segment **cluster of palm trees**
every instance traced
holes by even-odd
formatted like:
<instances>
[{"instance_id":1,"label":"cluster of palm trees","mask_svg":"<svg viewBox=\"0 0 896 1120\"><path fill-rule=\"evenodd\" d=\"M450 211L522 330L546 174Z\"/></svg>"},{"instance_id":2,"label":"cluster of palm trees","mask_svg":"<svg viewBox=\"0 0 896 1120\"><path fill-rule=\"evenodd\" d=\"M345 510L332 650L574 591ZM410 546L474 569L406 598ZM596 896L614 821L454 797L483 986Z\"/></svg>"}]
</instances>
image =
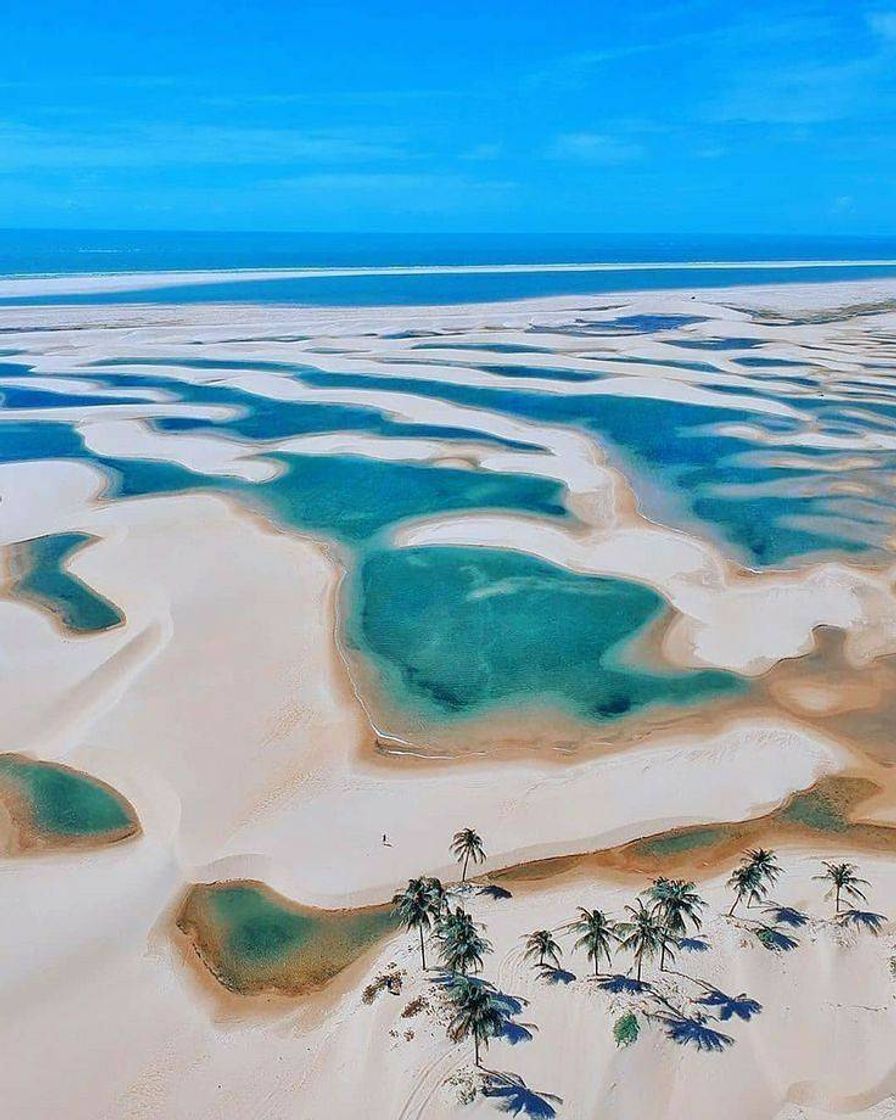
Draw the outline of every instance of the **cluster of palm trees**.
<instances>
[{"instance_id":1,"label":"cluster of palm trees","mask_svg":"<svg viewBox=\"0 0 896 1120\"><path fill-rule=\"evenodd\" d=\"M614 952L617 948L631 952L637 981L641 982L644 961L659 955L661 971L665 969L666 961L674 957L674 945L688 932L688 921L698 931L702 924L700 913L706 904L691 881L661 877L654 880L646 892L625 908L627 917L618 922L600 910L579 908L579 917L562 928L579 935L573 949L584 948L593 968L593 976L599 976L601 960L611 967ZM563 951L551 930L541 929L526 936L525 943L525 956L541 974L559 967Z\"/></svg>"},{"instance_id":2,"label":"cluster of palm trees","mask_svg":"<svg viewBox=\"0 0 896 1120\"><path fill-rule=\"evenodd\" d=\"M543 978L568 982L576 977L560 968L564 950L557 936L567 932L574 936L573 950L584 950L599 984L611 991L651 992L662 1005L658 1017L665 1020L667 1031L676 1041L694 1042L702 1049L720 1049L734 1041L707 1025L704 1012L683 1013L643 979L644 965L658 958L660 973L681 949L705 951L710 944L698 935L706 903L690 880L659 877L627 907L619 920L600 910L580 907L576 918L557 929L538 928L524 937L524 957ZM525 1002L502 993L479 975L492 948L479 925L460 903L453 906L448 889L435 877L418 877L392 899L397 915L408 930L418 931L422 965L426 968L426 936L435 937L443 984L451 1002L450 1038L473 1038L475 1063L479 1067L481 1049L497 1036L531 1036L525 1025L513 1021ZM761 908L763 919L737 918L741 925L750 928L764 947L778 951L795 947L799 943L779 927L804 925L809 918L794 908L770 901L770 893L783 873L774 851L758 848L746 851L726 882L735 895L726 916L733 919L739 907ZM846 905L867 900L863 888L868 886L854 864L823 861L824 873L814 877L830 884L826 897L834 900L834 922L878 932L886 917ZM748 1020L762 1008L743 994L730 998L699 979L693 981L710 993L696 1002L714 1009L723 1020L735 1015ZM486 857L482 838L469 827L454 834L450 850L461 868L461 885L465 883L469 864L482 864ZM620 1045L638 1038L638 1019L630 1012L617 1022L614 1033ZM628 975L610 975L617 950L631 955Z\"/></svg>"},{"instance_id":3,"label":"cluster of palm trees","mask_svg":"<svg viewBox=\"0 0 896 1120\"><path fill-rule=\"evenodd\" d=\"M492 951L491 944L480 934L480 928L460 904L452 910L448 894L441 881L435 877L420 877L409 880L407 887L393 897L392 903L399 920L408 929L418 931L422 966L426 969L425 939L428 933L434 932L438 941L438 954L442 965L451 972L463 975L481 970L485 954ZM461 883L465 883L469 863L481 864L486 857L483 841L473 828L465 828L456 833L452 839L451 850L457 862L463 866Z\"/></svg>"}]
</instances>

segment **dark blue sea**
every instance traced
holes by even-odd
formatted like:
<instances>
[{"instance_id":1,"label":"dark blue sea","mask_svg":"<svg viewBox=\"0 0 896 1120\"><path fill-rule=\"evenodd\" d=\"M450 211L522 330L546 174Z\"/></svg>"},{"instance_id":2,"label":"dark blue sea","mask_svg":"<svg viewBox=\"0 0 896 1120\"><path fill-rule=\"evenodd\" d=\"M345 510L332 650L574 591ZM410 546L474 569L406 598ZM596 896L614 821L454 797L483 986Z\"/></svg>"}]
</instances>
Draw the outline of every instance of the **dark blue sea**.
<instances>
[{"instance_id":1,"label":"dark blue sea","mask_svg":"<svg viewBox=\"0 0 896 1120\"><path fill-rule=\"evenodd\" d=\"M247 280L236 275L210 284L166 285L163 281L148 290L16 297L0 300L0 305L243 301L313 305L401 305L489 301L555 295L598 294L620 290L706 287L791 282L818 282L896 277L896 264L868 265L868 260L896 261L896 238L768 237L541 234L535 235L439 234L258 233L0 230L0 276L21 275L304 268L327 269L357 268L610 263L624 267L595 272L427 273L420 275L318 276L275 280ZM624 268L625 263L735 262L736 268ZM837 262L825 265L784 268L747 262Z\"/></svg>"}]
</instances>

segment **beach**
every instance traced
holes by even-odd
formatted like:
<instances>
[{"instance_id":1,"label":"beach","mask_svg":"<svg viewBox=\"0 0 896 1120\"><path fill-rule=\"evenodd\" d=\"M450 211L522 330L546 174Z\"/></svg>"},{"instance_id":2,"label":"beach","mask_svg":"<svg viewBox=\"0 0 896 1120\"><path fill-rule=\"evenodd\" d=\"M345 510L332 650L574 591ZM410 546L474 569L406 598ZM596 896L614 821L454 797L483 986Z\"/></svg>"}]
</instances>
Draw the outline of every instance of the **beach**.
<instances>
[{"instance_id":1,"label":"beach","mask_svg":"<svg viewBox=\"0 0 896 1120\"><path fill-rule=\"evenodd\" d=\"M123 277L3 280L0 296L133 290L133 304L0 307L0 455L0 749L83 773L114 790L135 813L140 830L75 843L45 834L40 850L19 852L11 842L20 801L0 798L6 919L0 981L7 1008L1 1090L11 1117L123 1118L376 1116L388 1120L495 1115L495 1100L478 1094L470 1043L449 1041L442 996L421 970L414 933L390 928L364 944L328 982L301 992L236 992L221 984L176 917L194 884L259 883L312 913L381 906L414 875L460 878L449 848L454 831L474 825L487 843L481 882L505 883L512 898L459 894L494 945L487 978L525 1001L531 1041L490 1044L487 1065L563 1099L558 1116L794 1120L895 1116L893 922L877 935L836 925L817 876L824 858L854 861L873 886L873 911L896 915L892 723L896 621L894 547L896 280L580 296L463 306L318 308L270 304L144 303ZM523 959L522 938L536 928L563 929L584 905L621 913L657 872L635 842L754 821L749 844L775 847L784 873L774 897L810 915L793 952L771 953L728 912L734 841L694 847L680 868L707 899L707 953L678 956L675 968L763 1004L756 1021L722 1024L737 1041L722 1054L678 1046L649 1015L635 1045L616 1047L613 1020L645 1000L602 990L564 932L569 983L544 983ZM791 801L827 782L861 781L873 792L835 824L780 831ZM62 534L77 534L54 576L23 593L17 547ZM446 609L405 588L435 555ZM678 971L659 981L672 1001L694 995ZM400 972L400 994L362 992L388 972ZM72 585L87 622L72 629ZM34 1054L54 1076L34 1077Z\"/></svg>"}]
</instances>

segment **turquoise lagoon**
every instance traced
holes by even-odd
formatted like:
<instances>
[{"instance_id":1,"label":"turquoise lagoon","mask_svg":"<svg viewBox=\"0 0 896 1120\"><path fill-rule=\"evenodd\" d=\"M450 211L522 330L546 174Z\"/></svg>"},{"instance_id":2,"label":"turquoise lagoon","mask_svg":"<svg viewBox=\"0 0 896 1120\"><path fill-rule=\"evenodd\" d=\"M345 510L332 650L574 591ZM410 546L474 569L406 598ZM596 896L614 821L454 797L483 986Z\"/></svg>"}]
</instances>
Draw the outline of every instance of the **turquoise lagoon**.
<instances>
[{"instance_id":1,"label":"turquoise lagoon","mask_svg":"<svg viewBox=\"0 0 896 1120\"><path fill-rule=\"evenodd\" d=\"M876 453L876 467L855 477L872 491L872 516L848 501L845 517L842 496L807 496L798 485L814 478L811 468L786 470L755 454L755 445L718 431L722 424L746 424L773 434L782 442L779 450L798 449L805 460L823 465L828 453L803 447L797 438L807 425L829 432L857 433L868 428L868 421L854 417L847 406L831 405L801 396L798 403L806 421L757 413L732 407L710 407L677 401L609 395L563 396L522 390L448 384L417 378L319 372L302 376L306 383L323 387L363 387L413 393L540 422L574 426L597 437L614 460L635 483L646 515L692 532L696 524L746 564L757 568L789 566L811 556L832 551L873 554L893 531L893 482L896 454ZM874 423L896 433L888 404L861 402ZM785 495L764 493L767 484L784 480L791 485Z\"/></svg>"},{"instance_id":2,"label":"turquoise lagoon","mask_svg":"<svg viewBox=\"0 0 896 1120\"><path fill-rule=\"evenodd\" d=\"M72 532L48 535L19 543L15 549L12 593L37 604L53 613L72 632L86 634L100 632L121 624L125 619L117 607L67 569L66 564L71 557L95 539L88 534Z\"/></svg>"},{"instance_id":3,"label":"turquoise lagoon","mask_svg":"<svg viewBox=\"0 0 896 1120\"><path fill-rule=\"evenodd\" d=\"M123 839L139 831L139 824L132 808L123 797L104 783L90 776L57 764L30 759L18 754L0 754L0 801L5 801L13 816L18 817L17 801L23 801L28 819L21 822L25 828L24 847L43 847L76 843L107 843Z\"/></svg>"},{"instance_id":4,"label":"turquoise lagoon","mask_svg":"<svg viewBox=\"0 0 896 1120\"><path fill-rule=\"evenodd\" d=\"M244 392L226 381L233 372L271 367L314 388L338 387L408 392L592 433L635 481L648 516L692 529L696 521L754 567L780 566L823 551L870 552L881 524L874 499L859 506L847 496L827 497L812 490L813 471L781 471L755 445L719 432L719 424L749 423L785 439L800 432L800 418L767 417L728 405L722 393L719 407L597 394L568 396L513 389L460 386L416 378L322 372L301 364L172 357L93 363L89 377L102 380L90 402L101 411L107 386L159 388L193 408L227 405L227 418L171 417L152 422L160 432L205 431L239 436L284 469L276 479L258 484L196 473L172 463L100 458L87 452L73 426L54 421L51 407L40 421L3 421L0 458L85 458L110 474L109 499L201 489L235 495L283 526L317 534L336 545L349 571L345 597L345 644L366 663L386 711L405 710L417 723L450 725L525 705L600 726L659 709L683 708L737 695L748 686L734 675L710 672L674 672L639 661L635 637L663 618L668 606L655 592L635 583L575 575L521 554L481 549L436 548L395 550L389 544L392 529L406 520L480 509L509 511L569 523L561 486L545 478L336 454L316 456L278 452L268 442L295 435L355 431L386 438L431 436L451 443L486 442L511 450L532 450L529 444L483 436L471 428L419 425L395 419L383 407L272 400ZM65 584L64 551L80 542L59 540L36 546L43 558L36 587L22 589L64 606L70 627L87 631L114 624L114 607ZM820 426L868 426L840 406L799 400L797 405ZM170 363L222 371L220 380L192 386L158 368ZM885 428L894 424L887 408L862 402L874 422ZM642 330L681 324L621 320L616 329ZM83 405L86 399L52 393L53 405ZM782 478L793 484L784 495L773 490ZM872 490L887 471L868 472ZM513 369L482 361L510 376ZM795 394L807 387L792 379Z\"/></svg>"},{"instance_id":5,"label":"turquoise lagoon","mask_svg":"<svg viewBox=\"0 0 896 1120\"><path fill-rule=\"evenodd\" d=\"M186 895L177 918L177 926L190 939L200 959L222 986L244 995L272 991L291 996L321 986L395 928L397 923L389 907L383 906L336 911L325 911L299 906L258 881L238 880L192 886Z\"/></svg>"},{"instance_id":6,"label":"turquoise lagoon","mask_svg":"<svg viewBox=\"0 0 896 1120\"><path fill-rule=\"evenodd\" d=\"M578 575L522 553L481 548L430 547L369 552L362 560L347 587L347 642L375 668L383 695L400 698L400 709L415 712L425 722L439 722L525 709L559 711L577 720L602 724L655 707L698 703L739 693L745 684L732 674L712 671L665 672L639 664L631 642L665 613L664 599L647 587L627 581Z\"/></svg>"}]
</instances>

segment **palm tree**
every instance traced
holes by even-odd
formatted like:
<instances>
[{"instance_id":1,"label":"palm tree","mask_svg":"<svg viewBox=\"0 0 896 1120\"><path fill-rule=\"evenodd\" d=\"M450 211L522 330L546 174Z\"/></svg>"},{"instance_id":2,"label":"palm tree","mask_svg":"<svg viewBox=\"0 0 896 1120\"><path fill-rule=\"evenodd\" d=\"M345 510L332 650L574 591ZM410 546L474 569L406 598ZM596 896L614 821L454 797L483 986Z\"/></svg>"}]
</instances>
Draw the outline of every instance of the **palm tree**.
<instances>
[{"instance_id":1,"label":"palm tree","mask_svg":"<svg viewBox=\"0 0 896 1120\"><path fill-rule=\"evenodd\" d=\"M505 1028L507 1017L506 1012L493 992L482 984L467 980L466 982L454 985L449 993L456 1009L448 1028L448 1035L454 1042L472 1036L474 1043L475 1066L480 1067L480 1045L501 1034Z\"/></svg>"},{"instance_id":2,"label":"palm tree","mask_svg":"<svg viewBox=\"0 0 896 1120\"><path fill-rule=\"evenodd\" d=\"M609 966L612 962L612 954L614 943L618 943L619 939L616 923L599 910L590 910L579 907L579 917L572 925L572 930L580 935L574 945L575 949L586 947L588 958L593 961L595 977L599 972L599 964L601 957L605 957Z\"/></svg>"},{"instance_id":3,"label":"palm tree","mask_svg":"<svg viewBox=\"0 0 896 1120\"><path fill-rule=\"evenodd\" d=\"M631 949L637 966L636 981L641 982L642 965L644 958L650 959L665 946L670 939L662 920L655 909L649 907L639 897L636 907L626 905L626 910L631 914L632 919L619 924L619 932L624 935L620 945L624 949ZM670 956L674 954L671 949L666 949Z\"/></svg>"},{"instance_id":4,"label":"palm tree","mask_svg":"<svg viewBox=\"0 0 896 1120\"><path fill-rule=\"evenodd\" d=\"M559 968L562 949L554 938L551 930L544 929L535 931L527 936L526 943L525 960L537 960L538 967L544 967L546 960L555 968Z\"/></svg>"},{"instance_id":5,"label":"palm tree","mask_svg":"<svg viewBox=\"0 0 896 1120\"><path fill-rule=\"evenodd\" d=\"M463 864L462 877L462 883L466 880L467 870L470 859L476 864L483 863L486 857L482 839L476 831L471 828L465 828L454 834L451 849L456 861Z\"/></svg>"},{"instance_id":6,"label":"palm tree","mask_svg":"<svg viewBox=\"0 0 896 1120\"><path fill-rule=\"evenodd\" d=\"M748 906L763 900L767 892L761 869L746 858L733 870L726 884L735 891L735 899L727 915L733 916L736 908L745 896L748 901Z\"/></svg>"},{"instance_id":7,"label":"palm tree","mask_svg":"<svg viewBox=\"0 0 896 1120\"><path fill-rule=\"evenodd\" d=\"M483 966L483 958L485 954L492 951L492 946L479 932L476 924L468 913L459 906L452 912L449 908L446 916L438 923L437 934L440 943L439 953L442 963L451 971L465 975L470 972L478 972Z\"/></svg>"},{"instance_id":8,"label":"palm tree","mask_svg":"<svg viewBox=\"0 0 896 1120\"><path fill-rule=\"evenodd\" d=\"M840 914L841 908L841 896L845 895L853 899L867 901L866 896L860 887L870 885L867 881L857 876L858 867L854 864L846 862L842 863L834 863L823 861L825 872L821 875L814 876L814 880L829 881L831 885L825 896L827 898L835 897L835 916Z\"/></svg>"},{"instance_id":9,"label":"palm tree","mask_svg":"<svg viewBox=\"0 0 896 1120\"><path fill-rule=\"evenodd\" d=\"M436 912L437 917L449 908L449 904L448 895L440 879L436 877L426 877L423 881L426 883L431 893Z\"/></svg>"},{"instance_id":10,"label":"palm tree","mask_svg":"<svg viewBox=\"0 0 896 1120\"><path fill-rule=\"evenodd\" d=\"M438 917L441 907L441 901L438 895L434 892L431 879L420 877L408 881L407 887L393 896L392 903L395 913L407 930L417 929L419 933L422 967L426 970L424 935Z\"/></svg>"},{"instance_id":11,"label":"palm tree","mask_svg":"<svg viewBox=\"0 0 896 1120\"><path fill-rule=\"evenodd\" d=\"M699 930L702 924L700 911L706 904L696 891L694 883L686 880L672 880L662 877L655 880L647 893L669 936L663 943L660 956L660 970L664 970L669 940L676 940L687 933L687 921L690 920L695 930Z\"/></svg>"},{"instance_id":12,"label":"palm tree","mask_svg":"<svg viewBox=\"0 0 896 1120\"><path fill-rule=\"evenodd\" d=\"M782 871L777 862L775 851L759 848L747 850L746 856L752 866L756 868L763 883L769 888L775 885Z\"/></svg>"}]
</instances>

